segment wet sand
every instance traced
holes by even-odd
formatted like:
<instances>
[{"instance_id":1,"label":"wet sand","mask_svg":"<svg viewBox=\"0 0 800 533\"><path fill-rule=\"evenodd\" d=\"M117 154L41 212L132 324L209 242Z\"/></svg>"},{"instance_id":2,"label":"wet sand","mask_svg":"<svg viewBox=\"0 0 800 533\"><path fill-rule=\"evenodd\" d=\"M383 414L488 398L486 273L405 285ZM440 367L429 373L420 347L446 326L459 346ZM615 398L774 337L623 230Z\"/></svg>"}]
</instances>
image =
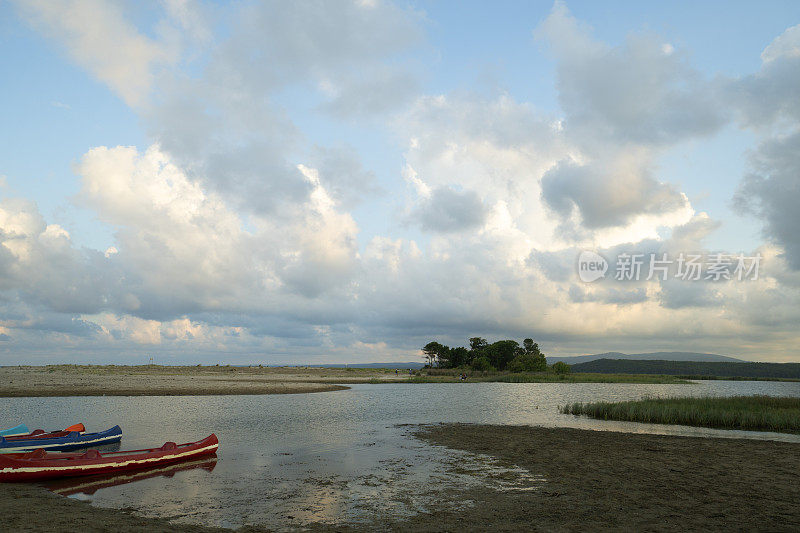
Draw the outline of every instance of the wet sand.
<instances>
[{"instance_id":1,"label":"wet sand","mask_svg":"<svg viewBox=\"0 0 800 533\"><path fill-rule=\"evenodd\" d=\"M40 367L30 366L0 367L0 397L61 396L81 396L192 395L271 394L319 392L341 390L349 388L336 383L354 383L374 381L394 381L398 379L393 372L369 369L348 369L227 367L106 366L57 365Z\"/></svg>"},{"instance_id":2,"label":"wet sand","mask_svg":"<svg viewBox=\"0 0 800 533\"><path fill-rule=\"evenodd\" d=\"M519 466L546 479L536 490L502 492L481 488L440 495L444 499L454 499L471 503L463 512L426 511L402 522L379 516L373 524L308 525L312 531L662 531L710 530L797 531L800 527L800 479L798 475L800 444L763 441L662 436L554 428L466 425L423 426L415 434L429 443L497 457L502 463ZM0 485L0 510L7 528L23 531L221 531L211 528L171 525L165 521L140 518L126 511L101 509L51 494L41 488L27 485ZM239 532L260 530L249 526Z\"/></svg>"},{"instance_id":3,"label":"wet sand","mask_svg":"<svg viewBox=\"0 0 800 533\"><path fill-rule=\"evenodd\" d=\"M475 507L462 515L420 514L402 526L417 531L491 530L594 531L684 531L689 530L800 531L800 443L617 433L558 428L468 425L456 425L423 427L416 435L430 443L492 456L543 476L547 480L539 491L498 493L471 490L457 496L475 501Z\"/></svg>"},{"instance_id":4,"label":"wet sand","mask_svg":"<svg viewBox=\"0 0 800 533\"><path fill-rule=\"evenodd\" d=\"M160 532L178 533L199 532L226 532L230 530L171 524L166 520L145 518L126 511L97 508L85 503L57 495L37 486L25 484L0 484L0 514L3 530L18 532L43 532L47 533L80 531L87 532L124 532L137 533Z\"/></svg>"}]
</instances>

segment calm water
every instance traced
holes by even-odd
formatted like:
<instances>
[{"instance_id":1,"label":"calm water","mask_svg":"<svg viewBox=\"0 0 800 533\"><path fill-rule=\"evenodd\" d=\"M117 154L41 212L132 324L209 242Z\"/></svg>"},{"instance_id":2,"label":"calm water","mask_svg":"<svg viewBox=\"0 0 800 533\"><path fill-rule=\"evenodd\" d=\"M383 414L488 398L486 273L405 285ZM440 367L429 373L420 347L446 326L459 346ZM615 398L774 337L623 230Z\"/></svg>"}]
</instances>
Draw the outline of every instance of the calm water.
<instances>
[{"instance_id":1,"label":"calm water","mask_svg":"<svg viewBox=\"0 0 800 533\"><path fill-rule=\"evenodd\" d=\"M60 492L106 507L131 507L148 516L163 516L177 521L236 527L246 524L263 524L278 529L314 522L360 521L379 516L395 517L416 513L431 506L456 508L467 503L453 501L452 490L479 483L500 490L535 490L542 479L535 473L501 466L486 458L427 445L410 437L408 424L455 422L539 425L683 435L703 435L800 441L800 436L770 433L727 431L687 427L598 421L558 413L558 406L577 401L638 399L643 396L765 394L800 397L800 383L706 381L691 385L610 384L515 384L489 383L357 385L347 391L309 394L253 396L34 398L3 399L0 409L0 425L8 426L24 420L30 427L53 429L82 420L91 432L120 424L123 429L123 450L159 446L166 441L189 442L215 432L221 441L217 459L108 481L95 485L78 480L51 486Z\"/></svg>"}]
</instances>

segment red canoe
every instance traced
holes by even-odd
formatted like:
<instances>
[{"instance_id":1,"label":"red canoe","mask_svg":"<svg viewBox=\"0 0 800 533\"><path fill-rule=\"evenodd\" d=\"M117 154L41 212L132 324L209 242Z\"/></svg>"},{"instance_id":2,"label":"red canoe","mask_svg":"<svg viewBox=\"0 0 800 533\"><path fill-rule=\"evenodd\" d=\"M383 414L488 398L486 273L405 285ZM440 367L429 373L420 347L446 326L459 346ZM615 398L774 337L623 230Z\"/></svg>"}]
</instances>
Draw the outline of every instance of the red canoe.
<instances>
[{"instance_id":1,"label":"red canoe","mask_svg":"<svg viewBox=\"0 0 800 533\"><path fill-rule=\"evenodd\" d=\"M26 453L0 454L0 482L33 481L63 477L113 473L149 468L215 454L218 447L218 438L213 434L200 441L178 445L172 442L165 443L160 448L102 453L96 450L89 450L83 453L50 453L41 449Z\"/></svg>"}]
</instances>

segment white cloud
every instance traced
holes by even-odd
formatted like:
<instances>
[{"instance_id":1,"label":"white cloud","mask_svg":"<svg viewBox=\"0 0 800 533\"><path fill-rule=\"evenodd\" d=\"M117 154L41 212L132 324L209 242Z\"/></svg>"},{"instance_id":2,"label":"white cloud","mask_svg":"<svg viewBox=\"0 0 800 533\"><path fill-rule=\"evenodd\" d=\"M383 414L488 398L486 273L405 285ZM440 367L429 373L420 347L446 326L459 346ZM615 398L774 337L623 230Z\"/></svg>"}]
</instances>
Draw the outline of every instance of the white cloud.
<instances>
[{"instance_id":1,"label":"white cloud","mask_svg":"<svg viewBox=\"0 0 800 533\"><path fill-rule=\"evenodd\" d=\"M764 63L768 63L780 59L800 57L800 24L789 28L765 48L760 57Z\"/></svg>"},{"instance_id":2,"label":"white cloud","mask_svg":"<svg viewBox=\"0 0 800 533\"><path fill-rule=\"evenodd\" d=\"M139 32L136 27L126 20L121 8L114 3L98 0L60 0L56 1L40 0L16 2L22 14L44 33L66 46L66 50L75 61L113 89L130 105L135 106L143 104L151 90L154 78L154 68L175 61L175 52L167 49L163 45Z\"/></svg>"}]
</instances>

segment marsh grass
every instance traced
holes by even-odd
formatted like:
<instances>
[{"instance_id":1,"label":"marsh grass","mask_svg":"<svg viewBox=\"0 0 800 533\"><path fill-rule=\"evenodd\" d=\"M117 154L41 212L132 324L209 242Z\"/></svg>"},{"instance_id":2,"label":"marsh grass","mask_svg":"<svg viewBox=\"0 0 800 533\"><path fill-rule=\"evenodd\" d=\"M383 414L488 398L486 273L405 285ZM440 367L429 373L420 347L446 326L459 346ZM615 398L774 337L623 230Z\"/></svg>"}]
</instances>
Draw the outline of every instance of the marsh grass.
<instances>
[{"instance_id":1,"label":"marsh grass","mask_svg":"<svg viewBox=\"0 0 800 533\"><path fill-rule=\"evenodd\" d=\"M645 398L638 401L575 403L560 407L561 412L566 414L583 415L598 419L710 427L716 428L800 433L800 398L764 396L737 396L733 397L699 397Z\"/></svg>"}]
</instances>

